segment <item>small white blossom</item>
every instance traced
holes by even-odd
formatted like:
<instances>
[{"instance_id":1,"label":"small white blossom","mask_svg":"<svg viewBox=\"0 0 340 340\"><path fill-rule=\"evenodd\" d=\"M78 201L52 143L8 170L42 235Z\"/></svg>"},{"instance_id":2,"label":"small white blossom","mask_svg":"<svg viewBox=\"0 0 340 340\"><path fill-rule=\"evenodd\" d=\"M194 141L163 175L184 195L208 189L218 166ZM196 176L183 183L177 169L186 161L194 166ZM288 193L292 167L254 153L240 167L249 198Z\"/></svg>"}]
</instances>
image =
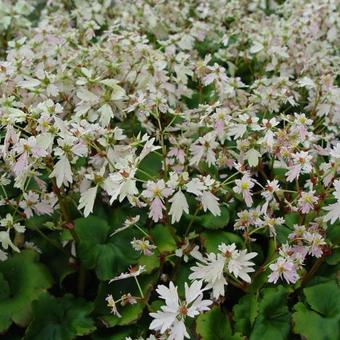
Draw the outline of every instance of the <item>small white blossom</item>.
<instances>
[{"instance_id":1,"label":"small white blossom","mask_svg":"<svg viewBox=\"0 0 340 340\"><path fill-rule=\"evenodd\" d=\"M324 217L325 222L330 221L331 224L334 224L337 219L340 219L340 180L335 180L334 183L335 192L333 194L337 201L336 203L324 207L324 209L328 211L328 212Z\"/></svg>"},{"instance_id":2,"label":"small white blossom","mask_svg":"<svg viewBox=\"0 0 340 340\"><path fill-rule=\"evenodd\" d=\"M161 307L161 310L155 313L150 313L150 316L154 319L150 325L150 330L158 330L162 334L168 331L168 340L182 340L185 338L189 338L189 334L187 332L185 324L185 319L188 317L193 318L205 311L209 310L209 305L211 305L212 301L203 299L202 281L195 281L189 286L185 282L185 300L181 301L178 296L177 289L171 281L169 285L169 288L163 285L159 285L156 291L161 299L165 301L165 305Z\"/></svg>"},{"instance_id":3,"label":"small white blossom","mask_svg":"<svg viewBox=\"0 0 340 340\"><path fill-rule=\"evenodd\" d=\"M120 313L119 313L115 302L112 295L108 295L105 300L107 301L107 305L110 309L111 307L111 313L115 315L120 318L122 317Z\"/></svg>"},{"instance_id":4,"label":"small white blossom","mask_svg":"<svg viewBox=\"0 0 340 340\"><path fill-rule=\"evenodd\" d=\"M129 272L125 273L121 273L119 276L115 277L108 282L111 283L115 281L116 281L133 277L137 277L138 276L144 272L145 272L145 266L139 266L138 268L134 267L130 267L129 270Z\"/></svg>"},{"instance_id":5,"label":"small white blossom","mask_svg":"<svg viewBox=\"0 0 340 340\"><path fill-rule=\"evenodd\" d=\"M145 239L144 238L140 240L134 238L133 241L130 242L132 246L134 249L135 250L142 253L146 256L150 256L153 254L153 250L157 248L157 247L151 244L150 245L150 241Z\"/></svg>"}]
</instances>

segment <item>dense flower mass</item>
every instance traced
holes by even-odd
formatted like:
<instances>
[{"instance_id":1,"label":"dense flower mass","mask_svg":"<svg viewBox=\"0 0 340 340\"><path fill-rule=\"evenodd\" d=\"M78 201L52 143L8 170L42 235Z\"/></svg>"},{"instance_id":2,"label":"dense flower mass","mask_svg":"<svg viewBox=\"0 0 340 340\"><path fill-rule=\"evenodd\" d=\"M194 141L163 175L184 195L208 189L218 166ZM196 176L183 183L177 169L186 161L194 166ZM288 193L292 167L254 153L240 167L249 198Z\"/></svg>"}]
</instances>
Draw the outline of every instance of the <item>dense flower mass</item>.
<instances>
[{"instance_id":1,"label":"dense flower mass","mask_svg":"<svg viewBox=\"0 0 340 340\"><path fill-rule=\"evenodd\" d=\"M313 299L313 288L320 295L324 289L331 303L339 298L338 281L340 212L340 172L339 5L336 0L268 0L187 0L88 1L0 0L0 116L1 134L0 157L0 283L4 292L0 300L0 334L11 336L19 332L26 339L54 338L55 334L70 339L92 334L94 339L187 339L287 339L298 336L308 339L337 339L340 310L330 314ZM315 325L324 322L330 331L319 336ZM280 301L269 307L269 299ZM309 327L306 320L317 320ZM54 334L45 332L56 326ZM47 314L54 309L57 316Z\"/></svg>"}]
</instances>

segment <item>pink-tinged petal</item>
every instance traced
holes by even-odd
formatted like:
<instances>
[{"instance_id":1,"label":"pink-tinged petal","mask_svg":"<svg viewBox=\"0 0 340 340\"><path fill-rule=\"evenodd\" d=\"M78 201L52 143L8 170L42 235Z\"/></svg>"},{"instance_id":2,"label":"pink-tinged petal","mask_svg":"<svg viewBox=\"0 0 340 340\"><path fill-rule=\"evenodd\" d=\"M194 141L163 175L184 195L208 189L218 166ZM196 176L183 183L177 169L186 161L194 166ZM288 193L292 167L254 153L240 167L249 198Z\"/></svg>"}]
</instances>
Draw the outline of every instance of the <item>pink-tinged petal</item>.
<instances>
[{"instance_id":1,"label":"pink-tinged petal","mask_svg":"<svg viewBox=\"0 0 340 340\"><path fill-rule=\"evenodd\" d=\"M33 207L35 211L38 215L44 215L42 214L52 215L54 210L53 207L46 202L42 202L44 201L38 203Z\"/></svg>"},{"instance_id":2,"label":"pink-tinged petal","mask_svg":"<svg viewBox=\"0 0 340 340\"><path fill-rule=\"evenodd\" d=\"M208 191L204 191L202 195L202 200L203 210L206 211L207 209L215 216L220 216L221 212L218 202L219 199L210 192Z\"/></svg>"},{"instance_id":3,"label":"pink-tinged petal","mask_svg":"<svg viewBox=\"0 0 340 340\"><path fill-rule=\"evenodd\" d=\"M219 135L223 133L224 129L224 122L221 120L217 120L215 124L215 129L217 133L218 135L219 133Z\"/></svg>"},{"instance_id":4,"label":"pink-tinged petal","mask_svg":"<svg viewBox=\"0 0 340 340\"><path fill-rule=\"evenodd\" d=\"M19 175L22 172L27 169L28 165L28 156L26 152L25 152L18 158L16 163L15 164L12 169L15 174L15 175Z\"/></svg>"},{"instance_id":5,"label":"pink-tinged petal","mask_svg":"<svg viewBox=\"0 0 340 340\"><path fill-rule=\"evenodd\" d=\"M299 165L295 165L291 167L290 167L288 172L286 173L287 179L287 181L292 182L294 179L299 177L301 170L301 166Z\"/></svg>"},{"instance_id":6,"label":"pink-tinged petal","mask_svg":"<svg viewBox=\"0 0 340 340\"><path fill-rule=\"evenodd\" d=\"M162 210L166 208L160 199L161 198L156 197L152 202L150 207L150 211L149 216L150 217L152 218L154 222L158 222L163 217Z\"/></svg>"},{"instance_id":7,"label":"pink-tinged petal","mask_svg":"<svg viewBox=\"0 0 340 340\"><path fill-rule=\"evenodd\" d=\"M251 207L253 203L252 197L250 191L243 191L243 197L247 206L247 207Z\"/></svg>"},{"instance_id":8,"label":"pink-tinged petal","mask_svg":"<svg viewBox=\"0 0 340 340\"><path fill-rule=\"evenodd\" d=\"M275 284L278 280L279 279L279 275L278 272L272 272L268 277L268 282L273 283Z\"/></svg>"}]
</instances>

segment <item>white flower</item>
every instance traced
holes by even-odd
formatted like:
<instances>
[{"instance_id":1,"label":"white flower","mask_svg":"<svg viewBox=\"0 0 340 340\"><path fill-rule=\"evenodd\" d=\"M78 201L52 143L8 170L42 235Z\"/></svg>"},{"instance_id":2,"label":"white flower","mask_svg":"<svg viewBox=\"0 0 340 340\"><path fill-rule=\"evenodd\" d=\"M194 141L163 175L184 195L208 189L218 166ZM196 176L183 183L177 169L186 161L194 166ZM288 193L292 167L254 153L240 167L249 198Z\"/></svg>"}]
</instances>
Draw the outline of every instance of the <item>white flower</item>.
<instances>
[{"instance_id":1,"label":"white flower","mask_svg":"<svg viewBox=\"0 0 340 340\"><path fill-rule=\"evenodd\" d=\"M253 148L249 150L248 150L246 154L246 158L248 161L249 166L254 167L256 167L258 165L258 161L261 156L261 153L260 153L256 150Z\"/></svg>"},{"instance_id":2,"label":"white flower","mask_svg":"<svg viewBox=\"0 0 340 340\"><path fill-rule=\"evenodd\" d=\"M220 296L224 296L224 286L227 285L225 274L230 274L237 278L239 277L248 283L250 283L251 279L248 273L253 272L254 263L249 261L258 254L254 252L248 254L246 250L237 250L235 244L227 245L223 243L218 246L219 253L217 254L211 253L204 257L192 255L196 257L198 260L197 266L191 268L192 274L188 277L191 279L197 279L204 280L207 284L206 288L213 290L213 296L216 300Z\"/></svg>"},{"instance_id":3,"label":"white flower","mask_svg":"<svg viewBox=\"0 0 340 340\"><path fill-rule=\"evenodd\" d=\"M162 147L153 145L155 141L155 138L151 138L146 134L144 134L141 139L141 143L145 143L141 152L138 157L138 161L140 161L145 158L148 154L161 148Z\"/></svg>"},{"instance_id":4,"label":"white flower","mask_svg":"<svg viewBox=\"0 0 340 340\"><path fill-rule=\"evenodd\" d=\"M209 191L204 191L201 196L203 208L203 209L205 213L208 209L214 216L219 216L221 213L221 211L218 203L219 199Z\"/></svg>"},{"instance_id":5,"label":"white flower","mask_svg":"<svg viewBox=\"0 0 340 340\"><path fill-rule=\"evenodd\" d=\"M299 208L302 213L306 214L310 211L314 209L314 205L318 200L319 199L315 196L314 195L315 191L311 191L309 192L303 192L301 193L301 197L299 198L298 203Z\"/></svg>"},{"instance_id":6,"label":"white flower","mask_svg":"<svg viewBox=\"0 0 340 340\"><path fill-rule=\"evenodd\" d=\"M159 180L156 182L148 181L146 184L146 190L142 191L142 196L143 196L151 201L150 208L149 217L151 217L154 222L158 222L163 216L163 209L165 209L164 200L167 197L171 195L173 190L170 188L166 187L164 180Z\"/></svg>"},{"instance_id":7,"label":"white flower","mask_svg":"<svg viewBox=\"0 0 340 340\"><path fill-rule=\"evenodd\" d=\"M96 196L98 186L96 186L86 190L85 192L81 193L81 195L79 201L78 209L86 208L84 210L84 216L86 217L91 213L93 212L93 208Z\"/></svg>"},{"instance_id":8,"label":"white flower","mask_svg":"<svg viewBox=\"0 0 340 340\"><path fill-rule=\"evenodd\" d=\"M115 281L116 281L133 277L137 277L138 276L144 272L145 272L145 266L139 266L137 270L136 267L131 267L129 268L129 272L125 273L121 273L119 276L115 277L108 282L111 283Z\"/></svg>"},{"instance_id":9,"label":"white flower","mask_svg":"<svg viewBox=\"0 0 340 340\"><path fill-rule=\"evenodd\" d=\"M140 215L135 215L137 216L129 217L124 221L123 227L116 229L110 236L110 237L120 232L125 230L134 225L139 221L140 217Z\"/></svg>"},{"instance_id":10,"label":"white flower","mask_svg":"<svg viewBox=\"0 0 340 340\"><path fill-rule=\"evenodd\" d=\"M264 191L260 194L268 201L272 200L273 198L274 193L276 193L279 189L280 188L279 181L274 179L274 180L271 181L267 180L267 183L265 187L265 191Z\"/></svg>"},{"instance_id":11,"label":"white flower","mask_svg":"<svg viewBox=\"0 0 340 340\"><path fill-rule=\"evenodd\" d=\"M324 239L319 233L315 232L311 233L309 232L305 232L303 235L304 239L308 242L309 246L310 246L307 253L318 258L322 256L323 253L322 246L326 245L326 243Z\"/></svg>"},{"instance_id":12,"label":"white flower","mask_svg":"<svg viewBox=\"0 0 340 340\"><path fill-rule=\"evenodd\" d=\"M286 174L287 180L287 181L292 182L295 178L299 178L300 174L304 174L309 173L312 171L312 166L311 164L312 156L307 153L309 152L306 152L302 151L292 155L293 163L288 169L289 169Z\"/></svg>"},{"instance_id":13,"label":"white flower","mask_svg":"<svg viewBox=\"0 0 340 340\"><path fill-rule=\"evenodd\" d=\"M212 190L216 181L209 176L202 176L194 178L186 184L186 188L187 192L193 193L195 195L200 199L204 210L205 211L209 210L214 216L219 216L221 213L218 203L218 199L219 200L216 196L212 194L210 190Z\"/></svg>"},{"instance_id":14,"label":"white flower","mask_svg":"<svg viewBox=\"0 0 340 340\"><path fill-rule=\"evenodd\" d=\"M180 189L177 193L176 192L170 200L169 198L169 202L172 203L170 209L169 213L172 217L171 219L171 223L179 222L184 211L187 215L189 212L189 207L185 196Z\"/></svg>"},{"instance_id":15,"label":"white flower","mask_svg":"<svg viewBox=\"0 0 340 340\"><path fill-rule=\"evenodd\" d=\"M191 147L191 151L193 156L190 161L190 165L198 165L202 158L205 157L208 165L210 166L214 164L215 164L216 160L214 149L216 149L217 148L219 144L215 141L216 136L215 132L210 132L205 135L205 136L198 138L198 140Z\"/></svg>"},{"instance_id":16,"label":"white flower","mask_svg":"<svg viewBox=\"0 0 340 340\"><path fill-rule=\"evenodd\" d=\"M220 66L216 63L215 62L214 66L207 66L207 69L211 71L210 73L203 78L203 84L206 86L210 84L215 81L224 81L224 82L228 81L228 78L225 73L225 69L221 66Z\"/></svg>"},{"instance_id":17,"label":"white flower","mask_svg":"<svg viewBox=\"0 0 340 340\"><path fill-rule=\"evenodd\" d=\"M121 299L119 300L121 300L121 304L122 306L135 304L137 303L137 299L129 293L127 294L122 295Z\"/></svg>"},{"instance_id":18,"label":"white flower","mask_svg":"<svg viewBox=\"0 0 340 340\"><path fill-rule=\"evenodd\" d=\"M268 278L268 282L272 282L275 284L278 280L279 278L283 279L284 278L287 282L288 283L295 283L299 278L299 276L296 270L295 264L290 260L282 257L279 257L277 261L269 266L269 267L272 271Z\"/></svg>"},{"instance_id":19,"label":"white flower","mask_svg":"<svg viewBox=\"0 0 340 340\"><path fill-rule=\"evenodd\" d=\"M39 200L39 195L36 193L32 191L27 192L29 193L24 193L23 196L22 200L19 203L20 208L24 209L24 212L27 218L29 218L33 216L33 213L34 205L35 207Z\"/></svg>"},{"instance_id":20,"label":"white flower","mask_svg":"<svg viewBox=\"0 0 340 340\"><path fill-rule=\"evenodd\" d=\"M118 199L120 203L126 198L132 197L138 193L138 188L137 190L136 183L135 174L137 170L137 160L134 154L129 153L124 155L117 152L117 154L114 153L110 156L111 162L115 163L114 166L117 171L109 174L105 180L102 186L105 191L111 196L110 203L111 204ZM115 136L117 133L117 138L121 138L126 137L121 135L120 129L115 131Z\"/></svg>"},{"instance_id":21,"label":"white flower","mask_svg":"<svg viewBox=\"0 0 340 340\"><path fill-rule=\"evenodd\" d=\"M197 266L191 267L191 271L194 272L190 274L189 279L194 280L204 280L207 284L206 289L212 289L213 298L217 299L220 296L224 296L224 286L228 284L224 276L225 259L223 255L219 254L210 253L204 258L199 258L200 264L198 261Z\"/></svg>"},{"instance_id":22,"label":"white flower","mask_svg":"<svg viewBox=\"0 0 340 340\"><path fill-rule=\"evenodd\" d=\"M271 216L265 215L263 225L267 227L268 227L270 236L272 237L276 237L277 234L275 226L280 225L281 225L284 223L284 219L281 217L276 218Z\"/></svg>"},{"instance_id":23,"label":"white flower","mask_svg":"<svg viewBox=\"0 0 340 340\"><path fill-rule=\"evenodd\" d=\"M102 126L105 127L109 125L110 121L114 116L111 106L109 104L105 104L101 106L98 111L100 114L100 118L99 120Z\"/></svg>"},{"instance_id":24,"label":"white flower","mask_svg":"<svg viewBox=\"0 0 340 340\"><path fill-rule=\"evenodd\" d=\"M194 178L189 182L186 184L186 188L187 192L191 193L197 196L201 196L203 191L206 190L206 187L201 179L202 178L195 177L197 178Z\"/></svg>"},{"instance_id":25,"label":"white flower","mask_svg":"<svg viewBox=\"0 0 340 340\"><path fill-rule=\"evenodd\" d=\"M51 178L54 177L56 178L56 183L59 188L60 188L62 184L67 185L73 182L73 176L69 160L68 160L67 156L63 155L62 155L59 160L55 165L53 170L49 177Z\"/></svg>"},{"instance_id":26,"label":"white flower","mask_svg":"<svg viewBox=\"0 0 340 340\"><path fill-rule=\"evenodd\" d=\"M20 233L24 233L26 228L19 223L14 223L14 220L12 215L10 214L6 214L6 217L0 220L0 225L8 230L10 230L12 227L16 232Z\"/></svg>"},{"instance_id":27,"label":"white flower","mask_svg":"<svg viewBox=\"0 0 340 340\"><path fill-rule=\"evenodd\" d=\"M0 249L0 261L6 261L8 257L6 252L5 252Z\"/></svg>"},{"instance_id":28,"label":"white flower","mask_svg":"<svg viewBox=\"0 0 340 340\"><path fill-rule=\"evenodd\" d=\"M136 169L130 167L126 167L117 172L110 174L108 178L104 182L103 187L106 192L111 196L110 203L111 205L119 197L119 203L123 201L125 197L135 195L139 192L136 186L136 181L134 178Z\"/></svg>"},{"instance_id":29,"label":"white flower","mask_svg":"<svg viewBox=\"0 0 340 340\"><path fill-rule=\"evenodd\" d=\"M134 238L133 241L130 242L132 246L134 249L135 250L142 253L146 256L150 256L153 254L153 250L157 248L157 247L151 244L150 245L150 241L145 239L144 238L140 240Z\"/></svg>"},{"instance_id":30,"label":"white flower","mask_svg":"<svg viewBox=\"0 0 340 340\"><path fill-rule=\"evenodd\" d=\"M1 231L0 234L0 242L3 249L7 250L8 248L9 247L13 249L14 251L19 252L20 252L19 248L13 243L10 237L9 229L6 231Z\"/></svg>"},{"instance_id":31,"label":"white flower","mask_svg":"<svg viewBox=\"0 0 340 340\"><path fill-rule=\"evenodd\" d=\"M228 267L228 271L232 274L237 278L239 277L246 282L249 283L252 281L248 273L256 271L251 267L255 265L255 263L248 261L258 255L255 252L247 253L247 250L236 250L235 244L228 246L223 243L217 248L228 258L229 256Z\"/></svg>"},{"instance_id":32,"label":"white flower","mask_svg":"<svg viewBox=\"0 0 340 340\"><path fill-rule=\"evenodd\" d=\"M194 281L190 287L185 282L185 300L181 301L178 296L177 289L171 281L169 285L169 288L160 284L156 290L159 295L159 297L165 301L165 305L161 307L161 310L155 313L150 313L150 316L154 318L149 327L152 330L156 330L163 334L168 331L168 340L183 340L185 337L189 339L189 334L187 333L184 321L185 321L186 317L194 318L202 312L209 310L209 306L213 301L203 299L202 281Z\"/></svg>"},{"instance_id":33,"label":"white flower","mask_svg":"<svg viewBox=\"0 0 340 340\"><path fill-rule=\"evenodd\" d=\"M335 159L340 159L340 142L338 142L330 152L330 156L334 158Z\"/></svg>"},{"instance_id":34,"label":"white flower","mask_svg":"<svg viewBox=\"0 0 340 340\"><path fill-rule=\"evenodd\" d=\"M247 207L251 207L253 202L252 198L251 189L254 185L254 184L251 179L246 173L242 178L240 181L239 179L235 180L235 182L236 186L233 188L234 192L238 193L243 195L243 199L244 199L247 206Z\"/></svg>"},{"instance_id":35,"label":"white flower","mask_svg":"<svg viewBox=\"0 0 340 340\"><path fill-rule=\"evenodd\" d=\"M331 225L332 224L338 219L340 219L340 180L335 180L334 183L335 193L333 193L334 196L337 200L337 202L328 206L324 207L325 210L329 211L324 217L325 222L330 221Z\"/></svg>"},{"instance_id":36,"label":"white flower","mask_svg":"<svg viewBox=\"0 0 340 340\"><path fill-rule=\"evenodd\" d=\"M105 300L107 301L107 305L110 309L111 307L111 313L112 313L118 317L121 318L121 316L117 309L117 307L112 295L108 295Z\"/></svg>"}]
</instances>

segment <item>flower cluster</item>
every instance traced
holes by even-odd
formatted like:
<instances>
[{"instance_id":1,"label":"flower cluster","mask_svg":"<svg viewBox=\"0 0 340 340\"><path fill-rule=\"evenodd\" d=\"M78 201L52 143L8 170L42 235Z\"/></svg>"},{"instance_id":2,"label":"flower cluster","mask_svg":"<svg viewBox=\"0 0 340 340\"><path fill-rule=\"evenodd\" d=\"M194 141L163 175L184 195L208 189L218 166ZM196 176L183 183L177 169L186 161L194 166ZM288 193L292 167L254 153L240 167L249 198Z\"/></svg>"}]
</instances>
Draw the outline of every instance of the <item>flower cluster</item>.
<instances>
[{"instance_id":1,"label":"flower cluster","mask_svg":"<svg viewBox=\"0 0 340 340\"><path fill-rule=\"evenodd\" d=\"M146 314L150 330L130 336L160 336L169 339L182 339L194 335L186 326L214 305L223 304L230 288L244 292L263 274L265 278L257 286L280 284L303 285L312 277L322 263L338 246L334 230L340 226L340 106L338 36L340 25L336 0L297 1L216 0L130 1L85 0L77 1L20 1L0 0L0 120L1 134L0 157L0 262L7 261L26 248L51 255L46 242L66 256L68 265L79 274L79 295L84 295L84 268L103 281L113 278L108 286L116 287L122 279L136 283L137 291L127 285L127 292L106 292L108 306L117 325L129 305L143 306L138 315ZM151 303L155 297L153 289L158 284L156 292L165 304L160 307ZM82 221L89 221L91 229L84 232ZM127 265L132 265L128 273L119 274ZM91 218L106 220L96 225Z\"/></svg>"}]
</instances>

